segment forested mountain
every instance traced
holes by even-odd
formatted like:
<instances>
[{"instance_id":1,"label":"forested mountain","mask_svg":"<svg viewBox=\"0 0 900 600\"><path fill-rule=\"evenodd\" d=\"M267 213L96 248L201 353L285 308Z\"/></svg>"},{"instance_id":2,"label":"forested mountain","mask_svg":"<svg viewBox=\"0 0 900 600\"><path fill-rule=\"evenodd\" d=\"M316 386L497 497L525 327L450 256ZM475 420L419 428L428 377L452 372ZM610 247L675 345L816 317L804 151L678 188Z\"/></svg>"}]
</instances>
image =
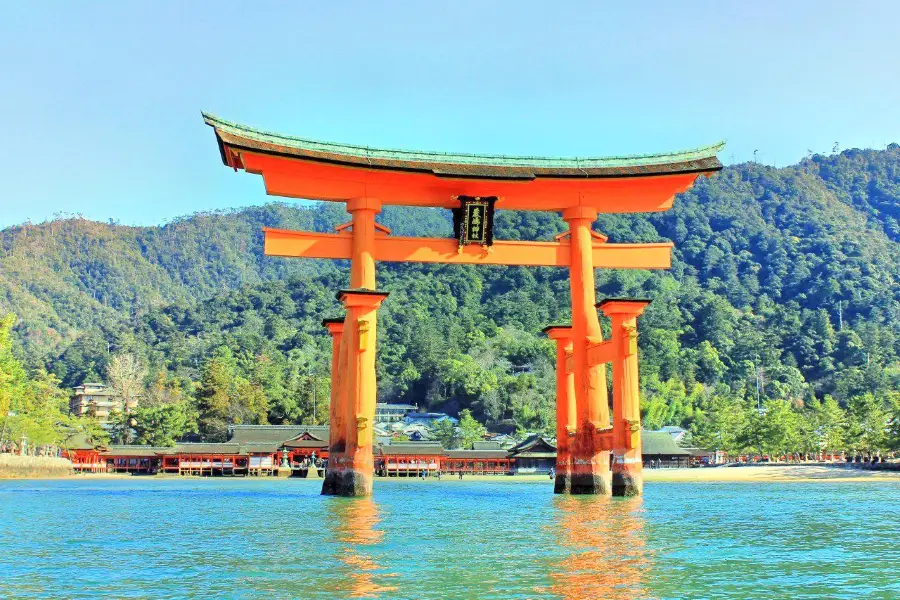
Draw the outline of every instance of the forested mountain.
<instances>
[{"instance_id":1,"label":"forested mountain","mask_svg":"<svg viewBox=\"0 0 900 600\"><path fill-rule=\"evenodd\" d=\"M829 396L848 407L853 399L900 390L900 146L881 151L850 150L834 156L815 156L781 170L753 163L729 167L680 196L668 213L634 216L603 215L594 226L615 242L673 240L676 245L674 268L665 272L597 271L597 297L640 296L654 300L639 324L645 419L648 425L683 424L702 436L731 405L770 400L803 408ZM15 331L26 366L55 372L67 386L102 377L112 354L135 353L149 366L148 382L176 388L195 400L202 430L205 417L210 438L225 420L290 421L324 417L330 351L320 319L341 314L333 293L348 284L347 264L262 257L262 226L325 231L348 219L342 205L324 203L306 207L276 203L224 213L191 215L161 227L130 227L71 218L7 228L0 235L0 311L19 315ZM491 425L537 430L553 425L553 353L540 328L569 318L568 273L566 269L378 264L379 287L391 293L379 315L379 398L453 411L468 408ZM451 235L448 211L386 207L378 219L402 235ZM557 214L500 212L495 235L501 239L549 239L566 228Z\"/></svg>"}]
</instances>

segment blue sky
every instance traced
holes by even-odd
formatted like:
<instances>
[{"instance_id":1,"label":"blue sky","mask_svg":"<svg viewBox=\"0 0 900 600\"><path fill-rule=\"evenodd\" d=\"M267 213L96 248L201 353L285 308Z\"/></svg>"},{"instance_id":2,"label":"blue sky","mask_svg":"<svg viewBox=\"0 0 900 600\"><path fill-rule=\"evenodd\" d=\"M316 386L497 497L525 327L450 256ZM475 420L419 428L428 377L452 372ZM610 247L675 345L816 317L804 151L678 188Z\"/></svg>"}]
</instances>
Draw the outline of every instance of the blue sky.
<instances>
[{"instance_id":1,"label":"blue sky","mask_svg":"<svg viewBox=\"0 0 900 600\"><path fill-rule=\"evenodd\" d=\"M131 224L156 224L187 213L267 202L260 178L222 167L211 130L201 123L200 110L270 130L333 141L415 149L571 156L641 153L692 147L726 139L729 145L720 157L727 163L749 160L757 148L759 161L782 166L833 147L880 147L900 140L900 52L897 45L900 2L465 2L309 3L219 2L21 2L4 5L0 32L0 226L47 219L60 212Z\"/></svg>"}]
</instances>

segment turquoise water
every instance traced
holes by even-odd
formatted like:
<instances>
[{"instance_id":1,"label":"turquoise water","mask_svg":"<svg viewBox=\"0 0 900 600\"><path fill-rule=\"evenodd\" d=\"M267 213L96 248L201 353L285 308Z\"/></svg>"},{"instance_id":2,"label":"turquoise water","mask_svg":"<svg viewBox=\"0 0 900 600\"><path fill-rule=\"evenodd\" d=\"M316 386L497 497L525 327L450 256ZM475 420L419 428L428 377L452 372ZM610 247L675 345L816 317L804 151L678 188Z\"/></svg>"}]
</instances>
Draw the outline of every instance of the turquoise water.
<instances>
[{"instance_id":1,"label":"turquoise water","mask_svg":"<svg viewBox=\"0 0 900 600\"><path fill-rule=\"evenodd\" d=\"M0 598L325 598L366 597L392 599L567 598L900 598L900 485L893 483L682 484L649 482L642 500L553 496L551 482L377 481L374 500L323 498L316 481L227 479L177 480L135 478L123 480L0 481Z\"/></svg>"}]
</instances>

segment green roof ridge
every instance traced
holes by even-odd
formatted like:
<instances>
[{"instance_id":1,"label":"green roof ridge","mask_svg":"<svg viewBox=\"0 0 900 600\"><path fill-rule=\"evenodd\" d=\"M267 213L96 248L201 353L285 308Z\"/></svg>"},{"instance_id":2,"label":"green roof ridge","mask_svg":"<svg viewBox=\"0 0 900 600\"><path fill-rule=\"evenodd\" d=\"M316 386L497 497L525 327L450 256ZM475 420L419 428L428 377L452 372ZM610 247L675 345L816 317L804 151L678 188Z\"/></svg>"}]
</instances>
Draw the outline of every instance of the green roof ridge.
<instances>
[{"instance_id":1,"label":"green roof ridge","mask_svg":"<svg viewBox=\"0 0 900 600\"><path fill-rule=\"evenodd\" d=\"M377 148L366 146L321 141L270 132L231 122L201 111L205 123L227 134L251 139L263 143L275 144L296 149L376 159L387 159L469 165L493 165L514 167L581 168L649 166L677 162L686 162L714 158L725 146L724 140L708 146L679 151L637 155L628 155L601 157L568 158L552 157L518 156L495 154L445 153L440 152Z\"/></svg>"}]
</instances>

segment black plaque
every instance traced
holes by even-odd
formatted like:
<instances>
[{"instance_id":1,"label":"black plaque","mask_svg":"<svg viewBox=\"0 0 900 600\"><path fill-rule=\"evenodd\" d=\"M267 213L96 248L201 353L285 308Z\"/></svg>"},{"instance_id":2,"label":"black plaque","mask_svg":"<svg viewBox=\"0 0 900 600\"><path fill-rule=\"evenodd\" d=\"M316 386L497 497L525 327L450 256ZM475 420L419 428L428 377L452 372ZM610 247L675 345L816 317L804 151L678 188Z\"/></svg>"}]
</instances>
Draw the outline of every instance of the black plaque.
<instances>
[{"instance_id":1,"label":"black plaque","mask_svg":"<svg viewBox=\"0 0 900 600\"><path fill-rule=\"evenodd\" d=\"M473 197L459 196L460 207L454 211L454 230L461 246L474 244L489 246L493 244L493 217L495 197Z\"/></svg>"}]
</instances>

